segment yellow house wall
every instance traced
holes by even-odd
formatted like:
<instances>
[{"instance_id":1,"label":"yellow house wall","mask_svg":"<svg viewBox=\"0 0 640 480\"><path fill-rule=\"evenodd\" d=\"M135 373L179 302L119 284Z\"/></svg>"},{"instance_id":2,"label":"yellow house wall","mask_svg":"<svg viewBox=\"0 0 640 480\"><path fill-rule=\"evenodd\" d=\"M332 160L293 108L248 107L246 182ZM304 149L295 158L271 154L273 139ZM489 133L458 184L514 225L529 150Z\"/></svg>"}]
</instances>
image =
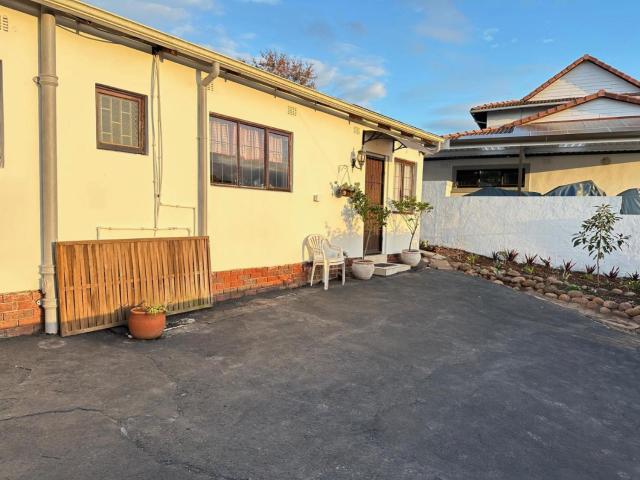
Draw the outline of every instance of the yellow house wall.
<instances>
[{"instance_id":1,"label":"yellow house wall","mask_svg":"<svg viewBox=\"0 0 640 480\"><path fill-rule=\"evenodd\" d=\"M632 153L616 154L576 155L541 157L530 157L524 162L530 166L530 172L527 176L526 188L531 191L545 193L558 186L586 180L592 180L609 195L615 195L627 189L640 187L640 154ZM423 178L427 181L454 181L452 168L483 165L517 165L518 158L489 158L485 159L462 159L426 162ZM456 193L454 188L452 195L462 195L465 193ZM606 162L602 159L610 159L610 164Z\"/></svg>"},{"instance_id":2,"label":"yellow house wall","mask_svg":"<svg viewBox=\"0 0 640 480\"><path fill-rule=\"evenodd\" d=\"M209 186L209 227L213 271L295 263L304 260L303 240L310 233L322 233L344 248L351 257L362 254L362 226L349 212L347 199L333 196L331 182L359 182L364 188L364 171L350 168L351 152L360 150L363 126L298 104L296 116L288 115L289 101L219 78L209 93L209 111L293 132L292 192L275 192L216 186ZM151 119L148 115L148 154L139 155L96 148L95 84L101 84L146 95L150 108L152 55L57 27L58 118L58 185L59 241L97 239L97 226L114 228L100 231L100 239L151 236L149 231L123 230L153 227L153 180ZM4 71L6 165L0 171L0 202L13 207L0 209L0 293L39 288L40 247L38 89L31 79L38 74L37 18L11 10L11 42L0 41L0 56ZM164 169L162 200L166 203L197 207L197 109L196 70L164 60L160 66ZM193 230L193 211L163 207L160 212L159 226ZM385 191L388 197L393 190L393 158L390 141L367 143L367 149L387 156ZM397 252L395 239L402 238L402 227L386 228L383 250L387 253ZM418 152L402 149L396 156L417 162L419 179L422 167ZM159 232L164 236L187 235L185 230Z\"/></svg>"},{"instance_id":3,"label":"yellow house wall","mask_svg":"<svg viewBox=\"0 0 640 480\"><path fill-rule=\"evenodd\" d=\"M0 16L5 15L9 17L9 32L0 31L0 59L3 69L5 158L4 167L0 169L0 293L34 289L39 287L40 237L39 189L38 88L33 79L38 73L38 22L33 16L0 7Z\"/></svg>"}]
</instances>

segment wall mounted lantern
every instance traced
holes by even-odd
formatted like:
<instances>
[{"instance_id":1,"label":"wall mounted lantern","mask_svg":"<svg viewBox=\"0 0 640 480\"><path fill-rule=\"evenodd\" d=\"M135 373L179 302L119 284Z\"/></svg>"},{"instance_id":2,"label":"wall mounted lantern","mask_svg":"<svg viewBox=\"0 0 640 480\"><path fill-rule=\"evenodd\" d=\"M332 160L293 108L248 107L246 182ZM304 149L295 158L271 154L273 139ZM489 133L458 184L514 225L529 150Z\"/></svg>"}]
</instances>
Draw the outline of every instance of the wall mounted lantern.
<instances>
[{"instance_id":1,"label":"wall mounted lantern","mask_svg":"<svg viewBox=\"0 0 640 480\"><path fill-rule=\"evenodd\" d=\"M362 170L365 164L366 158L366 151L362 150L361 150L356 153L353 149L351 156L351 165L352 169L358 168L356 169Z\"/></svg>"}]
</instances>

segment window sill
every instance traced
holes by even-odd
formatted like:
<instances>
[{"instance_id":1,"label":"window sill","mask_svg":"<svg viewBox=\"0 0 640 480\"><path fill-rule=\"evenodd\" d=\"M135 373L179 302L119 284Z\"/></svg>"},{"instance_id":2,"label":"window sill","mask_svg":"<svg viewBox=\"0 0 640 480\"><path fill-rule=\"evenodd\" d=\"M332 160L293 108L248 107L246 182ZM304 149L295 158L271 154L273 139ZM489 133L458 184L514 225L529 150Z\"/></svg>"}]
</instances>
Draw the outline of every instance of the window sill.
<instances>
[{"instance_id":1,"label":"window sill","mask_svg":"<svg viewBox=\"0 0 640 480\"><path fill-rule=\"evenodd\" d=\"M245 186L230 184L221 183L215 182L210 182L210 186L214 187L218 187L233 188L243 190L251 190L269 192L292 193L292 189L279 189L259 187Z\"/></svg>"}]
</instances>

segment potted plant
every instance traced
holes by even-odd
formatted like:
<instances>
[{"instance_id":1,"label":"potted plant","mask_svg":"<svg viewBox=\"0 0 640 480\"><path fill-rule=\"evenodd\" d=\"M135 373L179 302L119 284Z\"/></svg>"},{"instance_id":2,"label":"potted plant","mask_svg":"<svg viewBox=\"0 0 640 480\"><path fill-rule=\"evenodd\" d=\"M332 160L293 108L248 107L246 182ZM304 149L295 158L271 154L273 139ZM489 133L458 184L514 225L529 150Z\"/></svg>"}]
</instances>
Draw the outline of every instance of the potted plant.
<instances>
[{"instance_id":1,"label":"potted plant","mask_svg":"<svg viewBox=\"0 0 640 480\"><path fill-rule=\"evenodd\" d=\"M371 233L374 229L384 227L387 223L388 218L391 212L388 208L371 202L364 192L357 186L350 199L352 207L356 213L361 219L364 225L368 225L366 238L364 242L363 253L362 258L353 260L351 269L355 278L362 280L367 280L371 278L374 272L374 262L370 260L365 260L365 251L370 239Z\"/></svg>"},{"instance_id":2,"label":"potted plant","mask_svg":"<svg viewBox=\"0 0 640 480\"><path fill-rule=\"evenodd\" d=\"M337 181L333 183L335 196L339 198L344 197L350 198L359 187L359 183L351 184L345 182L340 185Z\"/></svg>"},{"instance_id":3,"label":"potted plant","mask_svg":"<svg viewBox=\"0 0 640 480\"><path fill-rule=\"evenodd\" d=\"M405 264L415 267L421 262L421 254L419 249L412 248L416 232L420 224L420 219L425 212L429 212L434 209L429 203L417 201L415 197L405 197L400 200L392 200L391 204L393 208L403 219L411 235L409 243L409 248L401 251L401 261Z\"/></svg>"},{"instance_id":4,"label":"potted plant","mask_svg":"<svg viewBox=\"0 0 640 480\"><path fill-rule=\"evenodd\" d=\"M147 305L141 304L131 309L129 313L128 322L128 327L131 334L134 338L139 339L147 340L159 338L162 334L166 325L166 306L162 305Z\"/></svg>"}]
</instances>

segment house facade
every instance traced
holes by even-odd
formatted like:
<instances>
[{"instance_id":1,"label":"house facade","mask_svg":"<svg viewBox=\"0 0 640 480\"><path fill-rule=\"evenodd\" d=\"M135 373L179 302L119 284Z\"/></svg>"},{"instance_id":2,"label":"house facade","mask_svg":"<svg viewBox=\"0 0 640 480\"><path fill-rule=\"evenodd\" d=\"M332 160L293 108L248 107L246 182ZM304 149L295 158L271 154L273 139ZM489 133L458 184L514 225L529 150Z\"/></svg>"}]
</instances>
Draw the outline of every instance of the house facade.
<instances>
[{"instance_id":1,"label":"house facade","mask_svg":"<svg viewBox=\"0 0 640 480\"><path fill-rule=\"evenodd\" d=\"M298 85L240 62L74 0L0 1L0 199L4 207L0 212L0 335L28 334L42 329L43 306L47 310L46 331L55 334L55 275L52 248L56 242L148 237L209 236L213 295L218 301L260 289L298 285L306 281L304 237L321 232L353 258L363 254L363 227L348 214L347 199L335 196L334 183L359 183L364 188L379 188L385 202L402 192L419 196L424 153L436 149L442 138L369 110ZM407 247L408 237L400 219L394 217L373 243L367 246L367 253L394 254Z\"/></svg>"},{"instance_id":2,"label":"house facade","mask_svg":"<svg viewBox=\"0 0 640 480\"><path fill-rule=\"evenodd\" d=\"M448 182L447 195L465 195L484 187L491 187L544 193L563 185L590 180L609 195L616 195L628 189L640 187L640 81L589 55L585 55L520 99L494 102L474 107L470 111L479 129L447 135L440 153L425 159L427 166L424 171L424 181Z\"/></svg>"}]
</instances>

